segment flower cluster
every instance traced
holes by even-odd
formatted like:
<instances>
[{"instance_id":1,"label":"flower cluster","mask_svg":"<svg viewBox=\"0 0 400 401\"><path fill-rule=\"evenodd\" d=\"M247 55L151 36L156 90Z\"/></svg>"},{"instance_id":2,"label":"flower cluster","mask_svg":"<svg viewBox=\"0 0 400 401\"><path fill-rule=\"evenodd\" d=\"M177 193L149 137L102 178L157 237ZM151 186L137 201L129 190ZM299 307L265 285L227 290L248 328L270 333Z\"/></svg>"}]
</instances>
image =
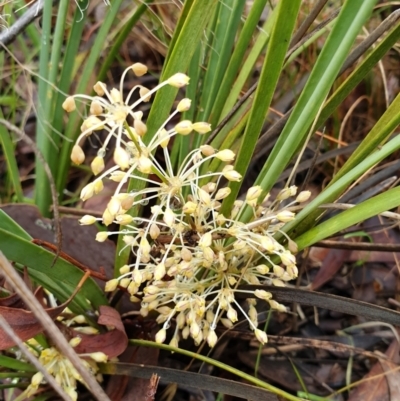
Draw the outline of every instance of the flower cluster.
<instances>
[{"instance_id":1,"label":"flower cluster","mask_svg":"<svg viewBox=\"0 0 400 401\"><path fill-rule=\"evenodd\" d=\"M140 102L149 100L149 96L165 84L180 87L188 84L189 78L183 74L178 73L151 90L139 86L132 89L124 99L122 90L126 69L121 80L120 89L108 90L105 84L97 83L94 88L97 97L77 95L66 100L63 107L68 111L75 110L75 98L90 100L90 115L83 121L82 132L72 152L72 160L79 165L86 157L79 144L83 138L98 130L106 130L109 134L90 167L97 178L82 189L81 199L86 200L101 191L106 177L119 183L105 210L101 219L86 215L80 220L81 224L92 224L100 220L107 226L114 222L120 225L120 231L99 232L96 239L103 242L111 234L120 234L135 256L133 264L120 267L120 276L107 282L106 291L112 291L118 287L127 289L132 302L140 302L140 313L145 316L152 311L158 312L157 322L163 326L156 335L156 342L164 342L172 321L176 322L170 345L177 346L180 338L192 337L197 344L205 339L212 348L217 340L216 327L218 322L229 328L238 320L238 310L246 318L257 339L264 344L267 340L266 333L258 328L256 298L266 300L274 310L285 311L285 307L272 299L272 294L263 290L245 291L239 285L268 283L280 287L297 276L294 244L287 236L288 250L273 238L283 225L295 217L290 207L309 198L309 192L302 192L282 209L282 203L296 196L296 186L283 189L272 203L262 196L262 187L254 186L249 189L244 200L237 200L228 216L220 213L221 202L230 194L230 189L222 183L242 180L231 164L236 156L230 149L217 150L207 144L192 150L177 169L173 169L168 146L169 140L176 135L187 135L193 132L204 134L210 131L209 123L184 120L170 128L173 116L189 109L190 99L181 100L175 110L155 134L149 143L145 144L142 139L147 130L141 111L134 111ZM104 172L104 157L111 137L115 137L114 166ZM128 210L149 203L151 214L144 217L132 217ZM124 189L128 180L146 181L146 188L129 192ZM253 220L245 224L240 221L241 214L247 206L253 209ZM226 164L221 171L207 171L210 161ZM234 295L240 292L248 293L247 305L239 304ZM137 76L147 70L140 63L130 67ZM130 102L134 90L140 90L140 100ZM155 156L156 149L164 154L162 164Z\"/></svg>"},{"instance_id":2,"label":"flower cluster","mask_svg":"<svg viewBox=\"0 0 400 401\"><path fill-rule=\"evenodd\" d=\"M43 348L36 340L32 339L27 342L30 346L30 348L38 357L39 361L51 376L52 375L64 391L70 396L72 400L77 400L78 396L76 389L78 381L84 383L83 379L69 359L64 356L57 348L53 347ZM82 362L86 369L95 374L99 371L97 363L107 361L107 356L101 352L95 352L88 354L80 354ZM32 377L30 384L22 395L25 399L30 397L37 393L41 384L45 383L44 375L40 372L36 372ZM70 340L71 346L77 346L81 340L78 336ZM99 375L98 380L101 381L101 375Z\"/></svg>"}]
</instances>

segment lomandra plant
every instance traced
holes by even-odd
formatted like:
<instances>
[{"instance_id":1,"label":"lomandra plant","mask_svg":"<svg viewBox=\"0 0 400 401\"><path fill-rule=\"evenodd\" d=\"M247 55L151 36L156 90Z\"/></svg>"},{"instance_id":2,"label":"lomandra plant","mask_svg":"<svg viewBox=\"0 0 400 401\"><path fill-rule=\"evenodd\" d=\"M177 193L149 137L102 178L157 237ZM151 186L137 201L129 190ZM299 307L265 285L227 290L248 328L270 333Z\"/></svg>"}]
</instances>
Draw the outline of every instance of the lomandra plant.
<instances>
[{"instance_id":1,"label":"lomandra plant","mask_svg":"<svg viewBox=\"0 0 400 401\"><path fill-rule=\"evenodd\" d=\"M158 84L151 89L141 85L125 90L129 73L139 78L147 72L144 59L130 66L122 73L118 88L110 88L103 81L113 59L129 32L151 1L141 2L102 59L100 55L122 1L112 1L88 58L84 63L75 89L71 89L73 71L79 64L79 43L86 19L87 1L78 9L68 38L64 63L59 63L69 1L60 1L51 53L50 42L41 43L39 101L37 142L56 180L56 188L62 202L70 160L77 165L89 163L93 178L81 191L81 200L87 200L101 192L107 179L118 183L100 218L86 214L80 224L101 224L120 228L99 232L96 239L101 241L118 236L114 276L106 285L106 291L126 291L143 316L155 317L159 326L155 339L158 343L169 342L171 346L157 345L177 352L180 340L190 336L197 345L205 341L213 347L218 340L218 324L229 328L243 318L259 341L265 345L269 337L258 325L259 313L266 309L284 312L289 309L274 299L274 288L288 285L298 274L296 255L305 248L344 229L400 205L399 188L393 188L323 221L324 205L335 201L352 185L400 147L400 138L392 135L400 121L400 95L390 102L353 153L335 173L326 187L310 198L310 192L297 189L296 167L308 142L344 102L346 98L383 58L400 37L399 15L395 11L372 34L365 37L362 28L369 29L371 18L380 18L377 0L339 2L329 21L317 26L313 23L328 1L318 1L313 8L301 0L255 0L245 14L243 0L185 0L168 48ZM71 294L80 274L62 259L50 270L52 256L36 249L22 231L7 220L8 230L0 228L3 250L9 259L29 267L29 274L63 301ZM272 125L269 112L281 95L280 88L296 66L296 61L311 45L317 55L310 68L309 77L289 111ZM101 290L89 279L71 305L82 313L89 303L94 310L107 302ZM49 213L50 194L42 166L36 173L36 203L44 214ZM99 131L106 134L92 160L86 154L86 137L94 138ZM51 37L53 6L48 1L44 8L42 37ZM244 178L255 156L264 161L257 177L243 188ZM288 399L298 399L247 375L246 379ZM280 176L291 164L296 166L281 187ZM14 164L13 181L21 201L21 191ZM143 101L153 103L147 118L142 112ZM12 161L12 148L6 136L2 143ZM267 5L269 14L261 27L258 22ZM257 83L249 89L248 82L252 82L257 68ZM52 139L52 130L66 134ZM108 363L109 373L115 373L118 368ZM60 158L55 157L54 145L60 148ZM101 67L97 77L93 72L97 63ZM64 120L63 109L69 112L68 123ZM105 163L112 153L113 165ZM25 249L19 253L15 244ZM270 152L263 151L271 143Z\"/></svg>"}]
</instances>

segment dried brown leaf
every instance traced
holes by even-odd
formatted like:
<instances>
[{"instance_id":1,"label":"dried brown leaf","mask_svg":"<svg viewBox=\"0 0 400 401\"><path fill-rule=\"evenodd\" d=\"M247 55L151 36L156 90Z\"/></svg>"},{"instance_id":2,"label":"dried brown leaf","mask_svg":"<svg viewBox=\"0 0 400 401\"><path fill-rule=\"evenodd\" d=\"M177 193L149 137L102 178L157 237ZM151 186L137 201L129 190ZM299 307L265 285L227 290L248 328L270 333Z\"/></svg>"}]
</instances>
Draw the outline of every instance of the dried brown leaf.
<instances>
[{"instance_id":1,"label":"dried brown leaf","mask_svg":"<svg viewBox=\"0 0 400 401\"><path fill-rule=\"evenodd\" d=\"M84 353L103 352L110 358L116 357L124 352L128 344L128 338L119 313L114 308L107 306L100 306L98 323L112 328L109 332L93 335L76 334L83 339L75 349L76 353Z\"/></svg>"},{"instance_id":2,"label":"dried brown leaf","mask_svg":"<svg viewBox=\"0 0 400 401\"><path fill-rule=\"evenodd\" d=\"M0 305L0 313L7 322L22 341L25 341L35 336L44 330L35 315L24 307L17 307L14 305L20 305L20 299L19 302L15 299L15 295L5 298L7 304L7 299L12 298L12 302L10 306ZM2 328L0 328L0 350L4 350L15 345L15 342L6 334ZM53 320L67 307L72 298L70 298L65 303L53 308L43 308ZM35 294L36 298L42 303L43 297L43 293L41 289L38 289Z\"/></svg>"},{"instance_id":3,"label":"dried brown leaf","mask_svg":"<svg viewBox=\"0 0 400 401\"><path fill-rule=\"evenodd\" d=\"M400 362L399 351L399 345L397 340L394 340L386 352L387 357L392 361L387 361L381 360L374 365L370 371L364 378L365 379L350 395L348 401L357 401L361 400L366 401L389 401L400 400L400 372L398 364Z\"/></svg>"}]
</instances>

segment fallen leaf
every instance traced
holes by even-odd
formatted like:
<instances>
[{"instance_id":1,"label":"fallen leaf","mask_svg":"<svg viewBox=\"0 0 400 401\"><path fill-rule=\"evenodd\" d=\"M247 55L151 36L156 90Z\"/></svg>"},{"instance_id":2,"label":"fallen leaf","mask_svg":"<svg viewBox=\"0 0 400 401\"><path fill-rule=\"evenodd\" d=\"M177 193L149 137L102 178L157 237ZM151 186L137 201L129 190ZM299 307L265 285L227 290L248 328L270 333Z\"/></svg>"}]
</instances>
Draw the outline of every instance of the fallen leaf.
<instances>
[{"instance_id":1,"label":"fallen leaf","mask_svg":"<svg viewBox=\"0 0 400 401\"><path fill-rule=\"evenodd\" d=\"M113 329L108 332L94 335L87 335L76 332L76 336L82 339L80 343L75 348L76 353L91 353L100 351L106 354L110 358L116 357L124 352L128 344L128 338L125 329L118 311L111 307L102 305L104 306L100 306L99 313L98 323Z\"/></svg>"},{"instance_id":2,"label":"fallen leaf","mask_svg":"<svg viewBox=\"0 0 400 401\"><path fill-rule=\"evenodd\" d=\"M370 371L364 378L364 380L355 390L351 392L348 401L357 401L361 400L366 401L391 401L400 400L400 372L398 364L400 362L399 351L399 345L396 339L391 344L386 353L390 361L381 360L374 365Z\"/></svg>"},{"instance_id":3,"label":"fallen leaf","mask_svg":"<svg viewBox=\"0 0 400 401\"><path fill-rule=\"evenodd\" d=\"M77 218L73 217L61 216L61 222L62 234L63 238L62 243L62 251L69 255L83 264L96 271L103 267L107 276L112 278L113 272L115 249L115 244L110 240L100 243L94 240L98 231L96 227L92 225L86 226L81 226ZM8 205L2 205L1 209L6 213L34 238L46 241L55 244L55 233L53 229L51 220L42 217L37 207L32 205L22 204L12 204Z\"/></svg>"},{"instance_id":4,"label":"fallen leaf","mask_svg":"<svg viewBox=\"0 0 400 401\"><path fill-rule=\"evenodd\" d=\"M0 305L0 313L11 327L15 333L22 341L26 341L40 333L44 330L38 320L32 312L21 307L17 307ZM4 350L15 345L15 342L6 334L2 328L0 328L0 350ZM43 308L53 320L67 307L72 298L72 297L64 303L54 308ZM40 287L35 293L36 298L42 303L43 301L43 293ZM14 299L14 296L10 296Z\"/></svg>"},{"instance_id":5,"label":"fallen leaf","mask_svg":"<svg viewBox=\"0 0 400 401\"><path fill-rule=\"evenodd\" d=\"M316 290L324 284L332 279L340 269L343 265L343 264L349 257L352 251L350 250L346 250L330 249L327 253L323 259L322 264L311 285L311 290Z\"/></svg>"}]
</instances>

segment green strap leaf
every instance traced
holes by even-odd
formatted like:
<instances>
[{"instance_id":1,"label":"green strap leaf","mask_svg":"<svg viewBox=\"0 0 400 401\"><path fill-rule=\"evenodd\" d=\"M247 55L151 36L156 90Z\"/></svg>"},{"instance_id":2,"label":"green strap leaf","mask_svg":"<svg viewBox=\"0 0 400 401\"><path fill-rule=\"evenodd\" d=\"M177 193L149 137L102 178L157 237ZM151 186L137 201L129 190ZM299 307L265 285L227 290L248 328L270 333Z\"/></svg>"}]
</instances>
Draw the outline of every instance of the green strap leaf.
<instances>
[{"instance_id":1,"label":"green strap leaf","mask_svg":"<svg viewBox=\"0 0 400 401\"><path fill-rule=\"evenodd\" d=\"M296 22L299 9L301 4L301 0L282 0L278 5L276 21L272 31L267 52L255 96L249 119L236 160L235 168L243 177L246 172L254 151L255 146L265 120L282 68ZM234 201L237 197L241 184L234 182L229 185L232 192L224 201L221 208L221 214L228 215Z\"/></svg>"},{"instance_id":2,"label":"green strap leaf","mask_svg":"<svg viewBox=\"0 0 400 401\"><path fill-rule=\"evenodd\" d=\"M59 301L63 302L67 300L74 291L84 274L81 270L62 258L58 258L53 267L51 267L55 256L54 254L39 246L31 242L31 237L6 214L0 210L0 249L8 259L19 264L18 268L22 270L25 265L28 269L29 275L34 281L48 290L56 296ZM82 288L74 298L70 305L71 309L79 313L84 314L93 307L97 309L101 305L107 305L108 302L103 292L92 278L88 278ZM87 299L91 300L92 306L88 303Z\"/></svg>"}]
</instances>

